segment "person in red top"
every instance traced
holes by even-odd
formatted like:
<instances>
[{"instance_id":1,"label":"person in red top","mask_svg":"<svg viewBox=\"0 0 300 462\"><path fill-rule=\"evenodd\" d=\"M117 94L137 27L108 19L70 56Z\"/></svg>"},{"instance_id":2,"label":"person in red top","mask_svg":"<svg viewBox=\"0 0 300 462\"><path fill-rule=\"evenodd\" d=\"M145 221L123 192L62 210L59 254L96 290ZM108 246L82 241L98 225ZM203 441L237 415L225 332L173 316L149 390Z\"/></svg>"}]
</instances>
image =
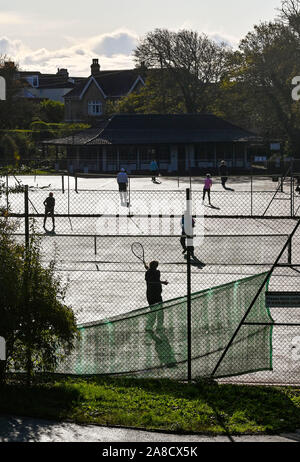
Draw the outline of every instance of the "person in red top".
<instances>
[{"instance_id":1,"label":"person in red top","mask_svg":"<svg viewBox=\"0 0 300 462\"><path fill-rule=\"evenodd\" d=\"M211 205L210 194L211 189L212 185L212 181L211 176L212 175L208 174L207 173L204 185L203 194L203 204L205 199L206 193L207 193L209 201L209 205Z\"/></svg>"}]
</instances>

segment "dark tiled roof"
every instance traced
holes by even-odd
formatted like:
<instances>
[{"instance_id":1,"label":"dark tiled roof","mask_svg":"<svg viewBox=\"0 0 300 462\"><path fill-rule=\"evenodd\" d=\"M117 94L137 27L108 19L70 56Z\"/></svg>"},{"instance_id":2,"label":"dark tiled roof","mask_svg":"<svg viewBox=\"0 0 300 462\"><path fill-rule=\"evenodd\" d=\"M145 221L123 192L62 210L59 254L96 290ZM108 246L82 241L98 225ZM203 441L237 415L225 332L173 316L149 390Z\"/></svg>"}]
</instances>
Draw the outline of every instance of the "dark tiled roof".
<instances>
[{"instance_id":1,"label":"dark tiled roof","mask_svg":"<svg viewBox=\"0 0 300 462\"><path fill-rule=\"evenodd\" d=\"M143 130L169 130L167 129L176 130L221 130L236 129L240 130L242 129L212 114L204 114L199 114L121 114L113 116L108 127L111 129L118 130L128 129Z\"/></svg>"},{"instance_id":2,"label":"dark tiled roof","mask_svg":"<svg viewBox=\"0 0 300 462\"><path fill-rule=\"evenodd\" d=\"M20 76L21 77L37 75L41 75L41 72L39 71L18 71L18 72Z\"/></svg>"},{"instance_id":3,"label":"dark tiled roof","mask_svg":"<svg viewBox=\"0 0 300 462\"><path fill-rule=\"evenodd\" d=\"M247 141L251 138L249 136L245 136L245 132L229 130L219 130L218 132L211 130L188 130L183 133L175 130L144 130L116 131L107 129L91 142L86 143L90 145L105 144L152 144L159 143L163 144L178 143L220 142L238 142Z\"/></svg>"},{"instance_id":4,"label":"dark tiled roof","mask_svg":"<svg viewBox=\"0 0 300 462\"><path fill-rule=\"evenodd\" d=\"M257 139L257 135L251 132L247 131L211 114L193 114L171 115L140 115L115 115L97 132L95 132L95 136L89 139L82 134L81 137L82 143L78 138L78 144L87 145L89 146L107 144L149 144L164 143L168 144L175 143L225 142L232 142L253 141ZM55 140L50 144L69 144L65 140Z\"/></svg>"},{"instance_id":5,"label":"dark tiled roof","mask_svg":"<svg viewBox=\"0 0 300 462\"><path fill-rule=\"evenodd\" d=\"M19 75L21 79L27 82L26 78L32 76L37 75L39 82L38 89L64 88L68 88L72 89L74 87L79 83L87 79L83 77L70 77L68 78L74 80L74 83L68 80L66 76L55 74L43 74L39 72L20 71Z\"/></svg>"},{"instance_id":6,"label":"dark tiled roof","mask_svg":"<svg viewBox=\"0 0 300 462\"><path fill-rule=\"evenodd\" d=\"M96 75L93 76L101 88L106 96L111 97L118 97L126 95L130 90L139 76L138 70L133 69L131 70L105 71L101 71ZM87 84L89 80L92 76L81 82L72 90L65 96L68 98L76 98L80 96L84 88Z\"/></svg>"},{"instance_id":7,"label":"dark tiled roof","mask_svg":"<svg viewBox=\"0 0 300 462\"><path fill-rule=\"evenodd\" d=\"M75 85L73 89L64 96L64 98L78 98L82 92L85 87L87 83L88 79L85 79Z\"/></svg>"},{"instance_id":8,"label":"dark tiled roof","mask_svg":"<svg viewBox=\"0 0 300 462\"><path fill-rule=\"evenodd\" d=\"M115 115L102 133L94 140L88 143L90 145L107 143L114 144L128 144L175 143L186 143L209 142L217 141L222 142L246 141L256 136L252 133L247 131L211 114L184 114L180 115Z\"/></svg>"},{"instance_id":9,"label":"dark tiled roof","mask_svg":"<svg viewBox=\"0 0 300 462\"><path fill-rule=\"evenodd\" d=\"M75 80L74 81L74 83L70 81L64 77L56 75L50 75L44 74L46 75L41 75L39 78L39 88L70 88L74 87L80 82L85 81L85 78L76 78L70 77L69 79Z\"/></svg>"},{"instance_id":10,"label":"dark tiled roof","mask_svg":"<svg viewBox=\"0 0 300 462\"><path fill-rule=\"evenodd\" d=\"M61 145L59 146L66 145L85 145L90 141L94 139L102 132L103 128L107 125L108 121L101 121L103 122L98 122L97 127L84 130L85 131L76 132L72 135L63 138L59 138L51 140L46 140L42 143L46 144Z\"/></svg>"}]
</instances>

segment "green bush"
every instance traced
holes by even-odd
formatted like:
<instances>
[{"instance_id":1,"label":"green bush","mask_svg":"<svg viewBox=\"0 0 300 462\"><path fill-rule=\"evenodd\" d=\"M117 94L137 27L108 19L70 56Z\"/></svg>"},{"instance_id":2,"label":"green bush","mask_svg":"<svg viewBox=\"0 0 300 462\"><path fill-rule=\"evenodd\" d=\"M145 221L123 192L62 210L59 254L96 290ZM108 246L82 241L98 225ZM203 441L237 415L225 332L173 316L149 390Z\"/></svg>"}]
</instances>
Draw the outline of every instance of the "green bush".
<instances>
[{"instance_id":1,"label":"green bush","mask_svg":"<svg viewBox=\"0 0 300 462\"><path fill-rule=\"evenodd\" d=\"M0 143L0 151L2 155L2 159L6 162L14 162L19 160L19 149L17 144L13 136L10 134L5 133L1 138Z\"/></svg>"},{"instance_id":2,"label":"green bush","mask_svg":"<svg viewBox=\"0 0 300 462\"><path fill-rule=\"evenodd\" d=\"M47 268L41 264L40 241L35 235L33 230L28 248L16 243L13 239L12 234L15 226L7 216L0 224L0 335L6 339L6 361L0 361L0 380L4 381L7 370L13 369L26 371L27 383L31 384L35 371L54 371L59 359L73 348L78 332L73 311L64 303L66 288L55 274L55 265L54 261Z\"/></svg>"},{"instance_id":3,"label":"green bush","mask_svg":"<svg viewBox=\"0 0 300 462\"><path fill-rule=\"evenodd\" d=\"M60 102L56 101L49 100L45 100L40 103L41 118L46 121L48 122L57 123L62 122L64 118L64 104Z\"/></svg>"}]
</instances>

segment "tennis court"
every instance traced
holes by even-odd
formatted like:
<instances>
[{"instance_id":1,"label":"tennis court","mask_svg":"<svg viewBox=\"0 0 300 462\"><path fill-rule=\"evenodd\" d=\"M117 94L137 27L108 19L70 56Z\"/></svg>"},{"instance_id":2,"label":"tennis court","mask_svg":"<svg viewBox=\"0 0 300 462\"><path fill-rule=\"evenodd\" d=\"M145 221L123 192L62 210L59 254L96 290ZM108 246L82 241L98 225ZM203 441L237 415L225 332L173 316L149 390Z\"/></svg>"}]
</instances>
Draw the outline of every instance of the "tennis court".
<instances>
[{"instance_id":1,"label":"tennis court","mask_svg":"<svg viewBox=\"0 0 300 462\"><path fill-rule=\"evenodd\" d=\"M100 178L77 178L66 176L20 176L8 178L8 186L14 186L18 182L29 184L30 213L43 213L43 201L52 190L56 199L56 214L84 214L125 215L130 214L136 216L141 215L145 216L157 214L168 215L179 215L185 206L185 191L187 187L192 187L193 215L203 214L203 208L205 215L236 216L291 216L292 211L296 216L300 207L300 195L291 193L291 184L288 179L284 182L282 191L278 182L274 182L271 177L234 177L228 181L227 190L223 189L219 178L215 179L211 193L211 207L206 200L203 206L202 201L203 178L161 178L161 184L153 184L150 178L130 178L128 199L130 204L128 208L121 205L116 179L108 177ZM12 209L17 213L22 213L24 209L24 202L22 196L17 194L10 194L10 201Z\"/></svg>"},{"instance_id":2,"label":"tennis court","mask_svg":"<svg viewBox=\"0 0 300 462\"><path fill-rule=\"evenodd\" d=\"M34 217L36 231L42 235L42 251L45 264L56 256L57 271L69 285L66 302L74 308L78 323L96 322L139 309L147 306L144 265L136 259L130 250L132 242L140 242L144 245L146 261L158 260L162 278L168 280L169 285L163 287L163 300L169 300L186 295L186 263L180 243L181 226L180 220L185 208L185 188L189 186L189 179L161 179L161 185L154 185L149 178L131 180L130 208L121 206L116 180L112 178L88 179L78 178L76 193L74 178L64 178L64 192L61 177L25 177L17 179L29 187L29 208ZM213 209L202 205L202 184L196 181L193 185L193 213L196 217L195 235L200 238L194 250L198 260L192 264L192 293L197 292L268 271L288 238L296 223L294 219L282 218L290 215L290 184L286 184L268 210L267 220L263 215L279 185L270 180L257 179L252 186L257 194L251 206L256 218L237 218L248 214L251 208L250 186L247 179L242 178L234 184L235 191L224 191L218 182L211 201L219 208ZM244 381L283 383L298 381L298 362L292 357L293 339L300 335L300 327L277 327L273 333L273 372L263 372L240 377L235 380ZM275 270L270 282L270 291L298 291L300 270L297 266L300 261L299 232L293 240L291 249L282 256L281 264L293 263L294 267L281 266ZM43 201L51 190L54 194L56 205L55 234L43 233ZM271 315L276 322L300 322L300 310L271 309ZM9 195L11 210L16 213L24 213L24 193ZM24 240L24 218L20 216L19 221L18 240ZM9 178L9 185L15 184L15 178ZM296 211L299 198L295 197L294 205ZM51 230L51 218L48 225Z\"/></svg>"}]
</instances>

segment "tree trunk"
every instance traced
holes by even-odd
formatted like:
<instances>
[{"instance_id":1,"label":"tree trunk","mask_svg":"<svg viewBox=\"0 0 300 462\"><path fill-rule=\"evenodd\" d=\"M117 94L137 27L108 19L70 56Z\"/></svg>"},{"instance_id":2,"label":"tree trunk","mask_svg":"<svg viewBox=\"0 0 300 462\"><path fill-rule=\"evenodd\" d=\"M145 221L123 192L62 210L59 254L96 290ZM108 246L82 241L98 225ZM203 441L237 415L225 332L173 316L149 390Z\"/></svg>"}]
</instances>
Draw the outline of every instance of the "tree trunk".
<instances>
[{"instance_id":1,"label":"tree trunk","mask_svg":"<svg viewBox=\"0 0 300 462\"><path fill-rule=\"evenodd\" d=\"M26 384L29 388L30 387L32 380L32 373L33 369L32 360L32 356L30 347L27 347L26 356L27 356L26 367Z\"/></svg>"}]
</instances>

